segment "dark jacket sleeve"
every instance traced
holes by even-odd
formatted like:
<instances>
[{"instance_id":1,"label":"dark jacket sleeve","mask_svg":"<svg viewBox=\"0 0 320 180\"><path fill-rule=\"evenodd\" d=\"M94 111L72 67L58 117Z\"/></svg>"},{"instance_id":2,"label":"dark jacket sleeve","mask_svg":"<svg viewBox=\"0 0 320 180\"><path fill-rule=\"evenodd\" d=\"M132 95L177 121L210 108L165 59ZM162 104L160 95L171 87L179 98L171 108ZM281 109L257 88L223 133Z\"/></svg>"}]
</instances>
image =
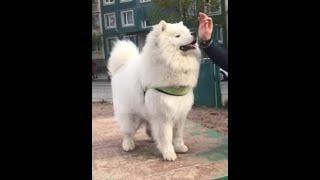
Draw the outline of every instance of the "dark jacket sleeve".
<instances>
[{"instance_id":1,"label":"dark jacket sleeve","mask_svg":"<svg viewBox=\"0 0 320 180\"><path fill-rule=\"evenodd\" d=\"M209 47L204 48L204 50L208 56L210 58L221 68L227 71L228 71L228 51L227 49L223 49L219 47L214 46L214 43L211 43Z\"/></svg>"}]
</instances>

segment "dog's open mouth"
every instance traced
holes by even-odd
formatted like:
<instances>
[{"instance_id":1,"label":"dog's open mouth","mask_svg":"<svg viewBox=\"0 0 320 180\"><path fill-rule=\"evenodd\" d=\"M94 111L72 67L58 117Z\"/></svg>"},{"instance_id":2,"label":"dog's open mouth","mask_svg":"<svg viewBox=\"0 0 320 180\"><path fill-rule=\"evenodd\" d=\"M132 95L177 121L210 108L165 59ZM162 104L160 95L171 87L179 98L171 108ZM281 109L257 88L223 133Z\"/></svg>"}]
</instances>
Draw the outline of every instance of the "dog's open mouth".
<instances>
[{"instance_id":1,"label":"dog's open mouth","mask_svg":"<svg viewBox=\"0 0 320 180\"><path fill-rule=\"evenodd\" d=\"M189 44L181 46L180 45L180 50L185 51L187 51L191 49L195 49L196 47L196 40L193 41Z\"/></svg>"}]
</instances>

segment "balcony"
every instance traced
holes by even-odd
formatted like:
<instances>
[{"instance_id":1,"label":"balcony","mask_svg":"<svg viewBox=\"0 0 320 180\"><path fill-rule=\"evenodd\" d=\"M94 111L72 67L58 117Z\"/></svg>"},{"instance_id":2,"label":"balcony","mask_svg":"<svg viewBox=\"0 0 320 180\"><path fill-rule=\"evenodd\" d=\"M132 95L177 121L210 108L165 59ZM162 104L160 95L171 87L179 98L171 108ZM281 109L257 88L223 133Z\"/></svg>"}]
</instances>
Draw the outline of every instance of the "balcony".
<instances>
[{"instance_id":1,"label":"balcony","mask_svg":"<svg viewBox=\"0 0 320 180\"><path fill-rule=\"evenodd\" d=\"M97 3L92 3L92 12L100 12L99 8L99 4Z\"/></svg>"}]
</instances>

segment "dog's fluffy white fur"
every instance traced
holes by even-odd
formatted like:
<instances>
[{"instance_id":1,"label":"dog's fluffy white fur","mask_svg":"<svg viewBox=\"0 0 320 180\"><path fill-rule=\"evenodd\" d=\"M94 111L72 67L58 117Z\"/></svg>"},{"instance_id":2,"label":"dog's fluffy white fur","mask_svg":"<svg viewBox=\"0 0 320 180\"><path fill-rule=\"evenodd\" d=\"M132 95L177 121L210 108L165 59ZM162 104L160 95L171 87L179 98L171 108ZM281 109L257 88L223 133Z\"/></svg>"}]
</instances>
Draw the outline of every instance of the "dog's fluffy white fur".
<instances>
[{"instance_id":1,"label":"dog's fluffy white fur","mask_svg":"<svg viewBox=\"0 0 320 180\"><path fill-rule=\"evenodd\" d=\"M175 152L186 152L188 149L183 140L183 129L187 114L190 110L193 104L193 93L191 90L187 95L181 96L173 96L162 93L152 88L157 87L182 86L189 86L193 88L197 82L199 70L200 55L200 51L197 45L192 49L185 51L179 50L180 46L188 44L195 40L188 28L184 26L182 22L172 24L162 21L154 26L152 30L147 36L145 45L140 53L135 45L130 41L117 41L114 46L109 59L108 66L111 75L114 111L115 117L119 124L121 132L123 136L122 147L126 152L135 149L134 138L134 134L143 122L147 125L147 132L155 141L159 150L165 160L175 160L177 156Z\"/></svg>"}]
</instances>

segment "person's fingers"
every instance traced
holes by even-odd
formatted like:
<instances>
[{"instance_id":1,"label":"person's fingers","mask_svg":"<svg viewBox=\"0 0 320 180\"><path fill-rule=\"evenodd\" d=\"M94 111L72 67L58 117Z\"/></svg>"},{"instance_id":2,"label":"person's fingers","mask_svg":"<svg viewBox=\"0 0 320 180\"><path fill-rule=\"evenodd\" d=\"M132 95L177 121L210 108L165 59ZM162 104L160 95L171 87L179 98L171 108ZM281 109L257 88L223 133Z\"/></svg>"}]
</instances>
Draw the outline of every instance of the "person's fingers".
<instances>
[{"instance_id":1,"label":"person's fingers","mask_svg":"<svg viewBox=\"0 0 320 180\"><path fill-rule=\"evenodd\" d=\"M199 18L202 19L206 17L206 14L205 14L201 12L199 12Z\"/></svg>"},{"instance_id":2,"label":"person's fingers","mask_svg":"<svg viewBox=\"0 0 320 180\"><path fill-rule=\"evenodd\" d=\"M199 31L203 31L212 30L213 26L213 23L212 18L201 12L199 12L198 21L199 19Z\"/></svg>"},{"instance_id":3,"label":"person's fingers","mask_svg":"<svg viewBox=\"0 0 320 180\"><path fill-rule=\"evenodd\" d=\"M207 18L204 23L208 24L205 26L208 28L212 28L213 25L212 18Z\"/></svg>"},{"instance_id":4,"label":"person's fingers","mask_svg":"<svg viewBox=\"0 0 320 180\"><path fill-rule=\"evenodd\" d=\"M212 19L210 18L205 18L201 20L200 19L200 23L211 22L212 22Z\"/></svg>"},{"instance_id":5,"label":"person's fingers","mask_svg":"<svg viewBox=\"0 0 320 180\"><path fill-rule=\"evenodd\" d=\"M209 29L213 29L213 23L209 23L208 27Z\"/></svg>"},{"instance_id":6,"label":"person's fingers","mask_svg":"<svg viewBox=\"0 0 320 180\"><path fill-rule=\"evenodd\" d=\"M205 14L201 12L199 12L198 20L201 21L207 18L209 17Z\"/></svg>"},{"instance_id":7,"label":"person's fingers","mask_svg":"<svg viewBox=\"0 0 320 180\"><path fill-rule=\"evenodd\" d=\"M207 27L208 26L208 22L210 21L201 21L199 24L199 28L203 28L202 29Z\"/></svg>"},{"instance_id":8,"label":"person's fingers","mask_svg":"<svg viewBox=\"0 0 320 180\"><path fill-rule=\"evenodd\" d=\"M212 26L213 22L212 24L212 19L211 18L207 20L207 24L210 26Z\"/></svg>"},{"instance_id":9,"label":"person's fingers","mask_svg":"<svg viewBox=\"0 0 320 180\"><path fill-rule=\"evenodd\" d=\"M208 18L207 20L201 21L201 23L212 23L212 20L211 22Z\"/></svg>"},{"instance_id":10,"label":"person's fingers","mask_svg":"<svg viewBox=\"0 0 320 180\"><path fill-rule=\"evenodd\" d=\"M199 16L198 17L198 21L202 21L206 18L202 16L203 17Z\"/></svg>"},{"instance_id":11,"label":"person's fingers","mask_svg":"<svg viewBox=\"0 0 320 180\"><path fill-rule=\"evenodd\" d=\"M210 28L210 25L207 21L205 24L205 28L208 29Z\"/></svg>"}]
</instances>

